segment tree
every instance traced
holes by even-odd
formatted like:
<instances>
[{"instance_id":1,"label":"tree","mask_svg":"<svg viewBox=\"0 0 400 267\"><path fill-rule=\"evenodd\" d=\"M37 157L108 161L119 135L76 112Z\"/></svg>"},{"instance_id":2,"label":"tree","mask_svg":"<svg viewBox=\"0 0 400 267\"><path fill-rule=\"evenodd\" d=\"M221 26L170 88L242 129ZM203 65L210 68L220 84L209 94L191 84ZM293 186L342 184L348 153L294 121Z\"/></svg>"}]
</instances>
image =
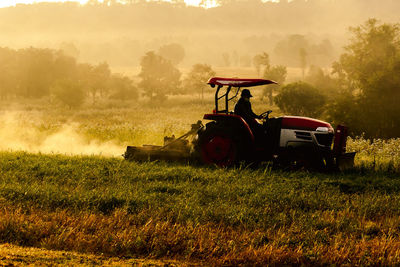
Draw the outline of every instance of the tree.
<instances>
[{"instance_id":1,"label":"tree","mask_svg":"<svg viewBox=\"0 0 400 267\"><path fill-rule=\"evenodd\" d=\"M182 45L175 43L171 43L173 44L164 45L159 48L158 53L161 56L166 59L171 61L173 65L177 65L180 63L181 63L185 56L185 50Z\"/></svg>"},{"instance_id":2,"label":"tree","mask_svg":"<svg viewBox=\"0 0 400 267\"><path fill-rule=\"evenodd\" d=\"M338 79L333 78L329 74L325 74L324 70L318 66L312 65L309 69L307 74L304 80L305 82L310 84L318 89L322 94L326 95L329 99L333 100L334 99L338 96L338 92L339 86Z\"/></svg>"},{"instance_id":3,"label":"tree","mask_svg":"<svg viewBox=\"0 0 400 267\"><path fill-rule=\"evenodd\" d=\"M65 79L66 80L61 80L59 81L53 86L52 91L56 98L66 105L70 108L75 108L80 106L84 103L85 96L84 92L80 84L76 81Z\"/></svg>"},{"instance_id":4,"label":"tree","mask_svg":"<svg viewBox=\"0 0 400 267\"><path fill-rule=\"evenodd\" d=\"M94 86L96 86L99 91L99 92L102 97L106 96L109 90L109 85L108 83L111 75L111 71L107 62L102 62L93 68L93 74L95 79L94 82Z\"/></svg>"},{"instance_id":5,"label":"tree","mask_svg":"<svg viewBox=\"0 0 400 267\"><path fill-rule=\"evenodd\" d=\"M281 85L285 82L287 74L287 70L285 66L279 65L278 66L274 66L266 68L265 68L263 77L266 79L269 79L274 81L278 83L279 84L273 84L265 86L264 88L262 97L266 96L269 100L269 104L273 106L273 93L279 89Z\"/></svg>"},{"instance_id":6,"label":"tree","mask_svg":"<svg viewBox=\"0 0 400 267\"><path fill-rule=\"evenodd\" d=\"M44 96L49 95L50 89L54 81L53 79L54 75L53 71L54 69L54 51L47 49L37 49L30 47L32 48L22 49L17 52L20 65L18 69L18 94L25 97L32 98L39 98Z\"/></svg>"},{"instance_id":7,"label":"tree","mask_svg":"<svg viewBox=\"0 0 400 267\"><path fill-rule=\"evenodd\" d=\"M146 55L142 57L140 64L141 66L141 71L139 75L141 79L139 85L144 91L144 95L150 97L151 100L158 100L162 101L166 99L166 94L172 92L176 91L180 84L180 79L181 73L172 63L161 56L156 54L152 51L146 53Z\"/></svg>"},{"instance_id":8,"label":"tree","mask_svg":"<svg viewBox=\"0 0 400 267\"><path fill-rule=\"evenodd\" d=\"M75 58L64 54L63 52L59 51L55 53L54 64L52 71L52 78L56 81L64 79L77 80L78 80L78 65Z\"/></svg>"},{"instance_id":9,"label":"tree","mask_svg":"<svg viewBox=\"0 0 400 267\"><path fill-rule=\"evenodd\" d=\"M101 63L95 66L88 64L78 64L75 58L67 55L63 51L57 50L32 48L16 50L0 48L0 98L6 98L11 95L17 97L39 98L53 95L61 101L71 107L81 105L81 92L93 97L93 103L98 95L104 97L109 94L110 86L119 87L113 92L118 91L125 97L134 97L137 92L134 88L130 79L120 76L112 75L109 67L107 63Z\"/></svg>"},{"instance_id":10,"label":"tree","mask_svg":"<svg viewBox=\"0 0 400 267\"><path fill-rule=\"evenodd\" d=\"M320 117L321 111L326 103L326 99L324 95L319 92L316 88L306 83L302 82L298 82L296 83L292 83L287 85L282 88L279 94L275 97L274 101L282 111L289 113L292 115L297 115L313 117Z\"/></svg>"},{"instance_id":11,"label":"tree","mask_svg":"<svg viewBox=\"0 0 400 267\"><path fill-rule=\"evenodd\" d=\"M299 50L300 64L302 71L302 78L304 81L305 74L305 70L307 66L307 53L305 49L303 48L302 48Z\"/></svg>"},{"instance_id":12,"label":"tree","mask_svg":"<svg viewBox=\"0 0 400 267\"><path fill-rule=\"evenodd\" d=\"M303 67L302 63L305 63L301 61L305 58L306 53L308 53L310 45L306 37L302 35L295 34L291 35L277 43L274 49L274 53L279 63L282 64L293 67Z\"/></svg>"},{"instance_id":13,"label":"tree","mask_svg":"<svg viewBox=\"0 0 400 267\"><path fill-rule=\"evenodd\" d=\"M14 94L17 87L17 71L18 67L16 61L17 55L15 51L7 48L0 48L0 96L2 99L6 98L11 95Z\"/></svg>"},{"instance_id":14,"label":"tree","mask_svg":"<svg viewBox=\"0 0 400 267\"><path fill-rule=\"evenodd\" d=\"M313 65L317 64L323 66L327 66L331 65L334 60L336 60L335 49L330 40L328 39L324 39L318 44L313 44L309 52L308 59L313 58L314 60ZM309 62L307 63L311 63L313 62Z\"/></svg>"},{"instance_id":15,"label":"tree","mask_svg":"<svg viewBox=\"0 0 400 267\"><path fill-rule=\"evenodd\" d=\"M92 99L92 104L95 104L97 96L105 97L109 90L109 84L110 80L111 72L107 63L103 62L98 64L97 66L93 66L89 64L79 64L79 79L83 87L87 93Z\"/></svg>"},{"instance_id":16,"label":"tree","mask_svg":"<svg viewBox=\"0 0 400 267\"><path fill-rule=\"evenodd\" d=\"M254 56L253 60L253 64L256 69L257 75L260 76L260 74L262 66L264 66L266 70L270 68L270 59L268 54L264 52L262 54L258 54Z\"/></svg>"},{"instance_id":17,"label":"tree","mask_svg":"<svg viewBox=\"0 0 400 267\"><path fill-rule=\"evenodd\" d=\"M374 137L382 137L387 138L400 136L400 107L399 103L400 99L400 28L398 24L383 24L374 19L370 19L361 26L349 28L353 36L349 45L345 47L345 53L341 55L340 60L333 65L334 73L341 79L342 93L348 95L347 99L339 98L333 106L340 106L342 110L336 110L332 108L330 114L333 120L338 123L346 123L358 134L365 132L367 136ZM340 101L349 101L349 97L351 100L351 106L345 106ZM351 116L347 116L353 112Z\"/></svg>"},{"instance_id":18,"label":"tree","mask_svg":"<svg viewBox=\"0 0 400 267\"><path fill-rule=\"evenodd\" d=\"M188 88L190 88L201 95L201 98L203 101L204 97L204 91L207 87L206 83L208 79L216 74L214 70L212 69L210 65L206 64L195 64L187 75L184 81L184 86Z\"/></svg>"},{"instance_id":19,"label":"tree","mask_svg":"<svg viewBox=\"0 0 400 267\"><path fill-rule=\"evenodd\" d=\"M124 101L125 100L136 100L138 97L138 93L137 89L133 84L132 80L125 76L115 74L111 76L110 83L110 87L113 92L110 96L111 99L116 99Z\"/></svg>"}]
</instances>

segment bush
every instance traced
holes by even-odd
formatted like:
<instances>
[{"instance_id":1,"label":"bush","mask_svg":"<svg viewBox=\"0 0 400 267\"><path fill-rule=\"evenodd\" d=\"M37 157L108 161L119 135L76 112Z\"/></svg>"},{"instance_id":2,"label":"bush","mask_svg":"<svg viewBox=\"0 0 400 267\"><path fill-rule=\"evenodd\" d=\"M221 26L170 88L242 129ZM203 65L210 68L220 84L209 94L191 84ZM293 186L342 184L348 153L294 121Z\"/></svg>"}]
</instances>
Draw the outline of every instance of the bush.
<instances>
[{"instance_id":1,"label":"bush","mask_svg":"<svg viewBox=\"0 0 400 267\"><path fill-rule=\"evenodd\" d=\"M275 97L274 101L282 111L289 113L292 115L298 115L314 117L319 117L321 109L325 105L326 101L326 97L321 93L314 87L306 83L300 82L289 84L282 88L281 92Z\"/></svg>"}]
</instances>

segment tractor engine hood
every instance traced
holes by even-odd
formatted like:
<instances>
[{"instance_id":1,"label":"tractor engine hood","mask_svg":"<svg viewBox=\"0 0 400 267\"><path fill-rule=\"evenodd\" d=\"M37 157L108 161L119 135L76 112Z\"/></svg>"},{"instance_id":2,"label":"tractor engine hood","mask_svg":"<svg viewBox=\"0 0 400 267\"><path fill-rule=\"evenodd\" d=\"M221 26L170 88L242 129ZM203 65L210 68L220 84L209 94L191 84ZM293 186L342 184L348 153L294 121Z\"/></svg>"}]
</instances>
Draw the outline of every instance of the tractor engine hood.
<instances>
[{"instance_id":1,"label":"tractor engine hood","mask_svg":"<svg viewBox=\"0 0 400 267\"><path fill-rule=\"evenodd\" d=\"M298 130L315 131L326 132L333 133L334 131L332 127L329 123L315 119L310 118L306 117L292 116L283 116L282 119L282 129L294 129Z\"/></svg>"}]
</instances>

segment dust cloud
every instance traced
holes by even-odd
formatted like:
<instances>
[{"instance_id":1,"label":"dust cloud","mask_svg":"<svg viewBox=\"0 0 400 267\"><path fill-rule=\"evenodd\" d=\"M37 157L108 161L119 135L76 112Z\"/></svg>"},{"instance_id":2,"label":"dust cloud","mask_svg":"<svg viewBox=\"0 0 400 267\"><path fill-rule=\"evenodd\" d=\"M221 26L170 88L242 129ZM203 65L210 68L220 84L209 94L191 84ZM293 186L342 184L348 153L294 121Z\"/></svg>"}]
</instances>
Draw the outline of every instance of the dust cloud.
<instances>
[{"instance_id":1,"label":"dust cloud","mask_svg":"<svg viewBox=\"0 0 400 267\"><path fill-rule=\"evenodd\" d=\"M74 123L63 125L53 132L46 131L42 131L38 128L30 126L26 126L26 122L20 119L21 113L15 112L6 112L0 116L0 150L5 151L24 151L34 153L58 154L75 155L96 155L108 157L116 157L121 156L124 151L124 147L112 141L102 142L99 140L89 140L77 132L80 124Z\"/></svg>"}]
</instances>

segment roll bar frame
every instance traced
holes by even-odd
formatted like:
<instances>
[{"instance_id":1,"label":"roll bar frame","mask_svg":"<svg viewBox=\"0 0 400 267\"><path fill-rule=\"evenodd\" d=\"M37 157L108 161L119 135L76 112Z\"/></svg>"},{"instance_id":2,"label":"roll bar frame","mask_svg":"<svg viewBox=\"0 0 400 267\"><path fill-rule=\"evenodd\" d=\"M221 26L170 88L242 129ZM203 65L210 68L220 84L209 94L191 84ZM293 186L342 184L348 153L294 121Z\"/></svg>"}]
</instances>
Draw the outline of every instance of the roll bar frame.
<instances>
[{"instance_id":1,"label":"roll bar frame","mask_svg":"<svg viewBox=\"0 0 400 267\"><path fill-rule=\"evenodd\" d=\"M237 97L239 92L242 87L250 87L271 84L277 84L275 81L262 79L249 79L231 78L213 77L208 80L208 84L213 88L217 85L217 89L215 93L215 108L214 113L222 113L229 114L229 104L228 102ZM219 100L225 98L225 110L219 110ZM229 94L233 86L237 88L235 95L229 98ZM220 96L219 95L220 90L224 86L228 86L226 92Z\"/></svg>"},{"instance_id":2,"label":"roll bar frame","mask_svg":"<svg viewBox=\"0 0 400 267\"><path fill-rule=\"evenodd\" d=\"M233 87L229 85L227 88L226 92L220 96L219 97L219 93L222 87L223 87L222 85L218 85L215 95L215 113L223 113L228 114L229 112L229 101L230 101L235 98L236 98L241 88L242 87L237 87L237 89L235 95L229 98L229 94L232 88ZM218 107L219 100L223 98L225 98L225 109L223 110L219 110Z\"/></svg>"}]
</instances>

